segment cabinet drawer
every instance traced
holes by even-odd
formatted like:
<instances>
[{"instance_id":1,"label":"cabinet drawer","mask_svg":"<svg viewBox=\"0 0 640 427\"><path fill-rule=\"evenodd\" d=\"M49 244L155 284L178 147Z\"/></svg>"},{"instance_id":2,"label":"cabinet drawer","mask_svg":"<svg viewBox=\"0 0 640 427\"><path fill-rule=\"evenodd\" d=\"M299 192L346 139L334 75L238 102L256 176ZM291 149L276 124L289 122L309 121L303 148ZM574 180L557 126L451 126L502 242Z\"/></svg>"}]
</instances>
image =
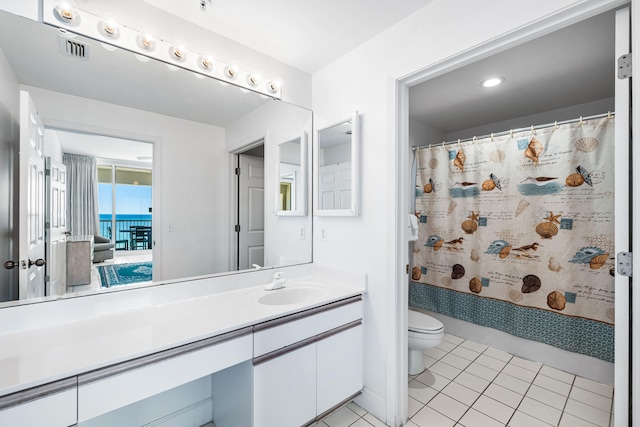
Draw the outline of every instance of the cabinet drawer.
<instances>
[{"instance_id":1,"label":"cabinet drawer","mask_svg":"<svg viewBox=\"0 0 640 427\"><path fill-rule=\"evenodd\" d=\"M133 361L99 370L78 377L78 422L85 421L113 410L149 397L250 359L252 355L252 341L250 328L239 336L194 349L190 345L143 358L137 363Z\"/></svg>"},{"instance_id":2,"label":"cabinet drawer","mask_svg":"<svg viewBox=\"0 0 640 427\"><path fill-rule=\"evenodd\" d=\"M306 316L302 313L292 316L289 322L287 317L258 325L254 329L254 358L314 336L359 319L363 317L363 301L359 296L321 307L309 310Z\"/></svg>"},{"instance_id":3,"label":"cabinet drawer","mask_svg":"<svg viewBox=\"0 0 640 427\"><path fill-rule=\"evenodd\" d=\"M76 377L70 379L20 392L0 398L0 420L0 426L59 427L65 427L76 424L77 406L77 400Z\"/></svg>"}]
</instances>

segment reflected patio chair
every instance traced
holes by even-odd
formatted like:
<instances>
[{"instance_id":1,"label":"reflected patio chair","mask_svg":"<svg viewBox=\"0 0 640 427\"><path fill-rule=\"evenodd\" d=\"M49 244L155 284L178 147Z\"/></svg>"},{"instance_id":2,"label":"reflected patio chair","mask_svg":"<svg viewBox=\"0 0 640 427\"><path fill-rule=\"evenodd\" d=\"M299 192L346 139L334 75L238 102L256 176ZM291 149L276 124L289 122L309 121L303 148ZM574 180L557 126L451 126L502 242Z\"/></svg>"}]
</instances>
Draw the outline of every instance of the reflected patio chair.
<instances>
[{"instance_id":1,"label":"reflected patio chair","mask_svg":"<svg viewBox=\"0 0 640 427\"><path fill-rule=\"evenodd\" d=\"M151 239L152 231L151 227L147 226L131 226L131 250L144 249L151 249L152 247Z\"/></svg>"}]
</instances>

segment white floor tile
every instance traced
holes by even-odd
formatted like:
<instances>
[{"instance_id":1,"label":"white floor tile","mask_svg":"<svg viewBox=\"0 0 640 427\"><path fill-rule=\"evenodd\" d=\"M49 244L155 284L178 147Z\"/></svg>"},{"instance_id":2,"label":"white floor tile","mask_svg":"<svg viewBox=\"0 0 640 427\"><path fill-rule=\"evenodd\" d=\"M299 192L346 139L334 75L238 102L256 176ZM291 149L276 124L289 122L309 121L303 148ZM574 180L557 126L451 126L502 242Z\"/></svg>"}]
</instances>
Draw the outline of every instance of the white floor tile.
<instances>
[{"instance_id":1,"label":"white floor tile","mask_svg":"<svg viewBox=\"0 0 640 427\"><path fill-rule=\"evenodd\" d=\"M526 393L530 385L529 383L513 377L504 373L500 373L494 381L494 383L522 395Z\"/></svg>"},{"instance_id":2,"label":"white floor tile","mask_svg":"<svg viewBox=\"0 0 640 427\"><path fill-rule=\"evenodd\" d=\"M483 395L475 402L472 408L499 421L503 424L506 424L514 413L515 409L484 395Z\"/></svg>"},{"instance_id":3,"label":"white floor tile","mask_svg":"<svg viewBox=\"0 0 640 427\"><path fill-rule=\"evenodd\" d=\"M469 388L455 382L451 382L442 390L442 394L443 393L455 399L468 406L471 406L477 399L481 394Z\"/></svg>"},{"instance_id":4,"label":"white floor tile","mask_svg":"<svg viewBox=\"0 0 640 427\"><path fill-rule=\"evenodd\" d=\"M503 351L495 349L491 347L490 347L482 353L490 357L491 357L507 362L512 358L512 355Z\"/></svg>"},{"instance_id":5,"label":"white floor tile","mask_svg":"<svg viewBox=\"0 0 640 427\"><path fill-rule=\"evenodd\" d=\"M434 359L438 360L445 356L448 353L436 347L432 347L424 351L424 355L428 356Z\"/></svg>"},{"instance_id":6,"label":"white floor tile","mask_svg":"<svg viewBox=\"0 0 640 427\"><path fill-rule=\"evenodd\" d=\"M441 393L435 397L431 400L427 406L435 410L453 420L458 421L464 414L468 410L468 406L442 393Z\"/></svg>"},{"instance_id":7,"label":"white floor tile","mask_svg":"<svg viewBox=\"0 0 640 427\"><path fill-rule=\"evenodd\" d=\"M440 360L447 364L455 367L459 369L463 370L472 363L472 361L453 354L449 353Z\"/></svg>"},{"instance_id":8,"label":"white floor tile","mask_svg":"<svg viewBox=\"0 0 640 427\"><path fill-rule=\"evenodd\" d=\"M411 420L413 422L419 427L453 427L456 423L456 422L434 410L426 406L416 414Z\"/></svg>"},{"instance_id":9,"label":"white floor tile","mask_svg":"<svg viewBox=\"0 0 640 427\"><path fill-rule=\"evenodd\" d=\"M460 419L460 424L466 427L504 427L504 425L498 421L472 408Z\"/></svg>"},{"instance_id":10,"label":"white floor tile","mask_svg":"<svg viewBox=\"0 0 640 427\"><path fill-rule=\"evenodd\" d=\"M540 374L547 376L566 383L572 384L574 380L575 375L544 365L540 370Z\"/></svg>"},{"instance_id":11,"label":"white floor tile","mask_svg":"<svg viewBox=\"0 0 640 427\"><path fill-rule=\"evenodd\" d=\"M527 392L526 396L540 402L553 407L557 409L562 411L566 402L567 397L549 390L545 389L534 384L533 383Z\"/></svg>"},{"instance_id":12,"label":"white floor tile","mask_svg":"<svg viewBox=\"0 0 640 427\"><path fill-rule=\"evenodd\" d=\"M485 395L505 404L515 409L519 405L523 398L523 395L517 393L501 386L495 383L493 383L485 390L484 395Z\"/></svg>"},{"instance_id":13,"label":"white floor tile","mask_svg":"<svg viewBox=\"0 0 640 427\"><path fill-rule=\"evenodd\" d=\"M424 407L424 404L413 398L409 396L408 399L408 414L409 418L413 417L418 411Z\"/></svg>"},{"instance_id":14,"label":"white floor tile","mask_svg":"<svg viewBox=\"0 0 640 427\"><path fill-rule=\"evenodd\" d=\"M569 398L581 402L599 409L604 411L610 413L612 409L612 399L578 387L573 387L569 395Z\"/></svg>"},{"instance_id":15,"label":"white floor tile","mask_svg":"<svg viewBox=\"0 0 640 427\"><path fill-rule=\"evenodd\" d=\"M596 425L565 412L562 416L559 427L596 427Z\"/></svg>"},{"instance_id":16,"label":"white floor tile","mask_svg":"<svg viewBox=\"0 0 640 427\"><path fill-rule=\"evenodd\" d=\"M322 420L330 427L347 427L357 421L359 417L355 412L346 407L342 407L333 413Z\"/></svg>"},{"instance_id":17,"label":"white floor tile","mask_svg":"<svg viewBox=\"0 0 640 427\"><path fill-rule=\"evenodd\" d=\"M543 365L539 362L535 362L514 356L510 361L509 363L520 367L537 373L541 368Z\"/></svg>"},{"instance_id":18,"label":"white floor tile","mask_svg":"<svg viewBox=\"0 0 640 427\"><path fill-rule=\"evenodd\" d=\"M387 427L384 423L379 420L369 413L368 413L362 418L365 420L373 426L376 427Z\"/></svg>"},{"instance_id":19,"label":"white floor tile","mask_svg":"<svg viewBox=\"0 0 640 427\"><path fill-rule=\"evenodd\" d=\"M465 340L460 346L471 350L474 351L481 353L486 350L488 346L483 344L477 343L469 340Z\"/></svg>"},{"instance_id":20,"label":"white floor tile","mask_svg":"<svg viewBox=\"0 0 640 427\"><path fill-rule=\"evenodd\" d=\"M463 370L452 366L445 363L441 360L436 363L429 368L429 371L440 375L451 380L453 380Z\"/></svg>"},{"instance_id":21,"label":"white floor tile","mask_svg":"<svg viewBox=\"0 0 640 427\"><path fill-rule=\"evenodd\" d=\"M502 360L491 357L485 354L481 354L475 361L475 362L488 367L495 370L500 371L506 366L507 362Z\"/></svg>"},{"instance_id":22,"label":"white floor tile","mask_svg":"<svg viewBox=\"0 0 640 427\"><path fill-rule=\"evenodd\" d=\"M405 427L419 427L418 425L414 423L410 420L405 425Z\"/></svg>"},{"instance_id":23,"label":"white floor tile","mask_svg":"<svg viewBox=\"0 0 640 427\"><path fill-rule=\"evenodd\" d=\"M351 427L371 427L373 426L362 418L360 418L354 423L348 426Z\"/></svg>"},{"instance_id":24,"label":"white floor tile","mask_svg":"<svg viewBox=\"0 0 640 427\"><path fill-rule=\"evenodd\" d=\"M463 338L453 335L446 333L444 334L443 340L451 343L455 345L459 345L461 343L465 341Z\"/></svg>"},{"instance_id":25,"label":"white floor tile","mask_svg":"<svg viewBox=\"0 0 640 427\"><path fill-rule=\"evenodd\" d=\"M551 391L555 392L564 396L568 396L572 385L566 383L546 376L541 374L538 374L533 383L541 387Z\"/></svg>"},{"instance_id":26,"label":"white floor tile","mask_svg":"<svg viewBox=\"0 0 640 427\"><path fill-rule=\"evenodd\" d=\"M456 346L456 345L449 342L443 340L436 348L437 348L444 351L448 353L449 352L453 350Z\"/></svg>"},{"instance_id":27,"label":"white floor tile","mask_svg":"<svg viewBox=\"0 0 640 427\"><path fill-rule=\"evenodd\" d=\"M532 382L536 376L536 372L533 372L515 365L509 362L502 371L504 373L527 382Z\"/></svg>"},{"instance_id":28,"label":"white floor tile","mask_svg":"<svg viewBox=\"0 0 640 427\"><path fill-rule=\"evenodd\" d=\"M426 370L416 378L416 380L430 387L439 391L443 389L451 380L446 378L439 374L433 372L429 370Z\"/></svg>"},{"instance_id":29,"label":"white floor tile","mask_svg":"<svg viewBox=\"0 0 640 427\"><path fill-rule=\"evenodd\" d=\"M518 408L518 411L522 412L554 426L558 424L562 411L537 401L525 396Z\"/></svg>"},{"instance_id":30,"label":"white floor tile","mask_svg":"<svg viewBox=\"0 0 640 427\"><path fill-rule=\"evenodd\" d=\"M583 403L570 399L569 398L565 407L565 412L588 421L602 427L606 427L609 425L610 417L610 413L598 409Z\"/></svg>"},{"instance_id":31,"label":"white floor tile","mask_svg":"<svg viewBox=\"0 0 640 427\"><path fill-rule=\"evenodd\" d=\"M474 362L470 366L465 369L465 372L469 373L484 379L488 381L493 381L500 371L495 370Z\"/></svg>"},{"instance_id":32,"label":"white floor tile","mask_svg":"<svg viewBox=\"0 0 640 427\"><path fill-rule=\"evenodd\" d=\"M438 360L429 356L425 355L423 356L425 367L428 368L437 362Z\"/></svg>"},{"instance_id":33,"label":"white floor tile","mask_svg":"<svg viewBox=\"0 0 640 427\"><path fill-rule=\"evenodd\" d=\"M368 412L366 411L354 402L351 402L346 406L350 409L356 413L357 415L362 417L363 416Z\"/></svg>"},{"instance_id":34,"label":"white floor tile","mask_svg":"<svg viewBox=\"0 0 640 427\"><path fill-rule=\"evenodd\" d=\"M458 377L456 377L454 381L477 392L482 393L486 389L489 384L489 381L463 371Z\"/></svg>"},{"instance_id":35,"label":"white floor tile","mask_svg":"<svg viewBox=\"0 0 640 427\"><path fill-rule=\"evenodd\" d=\"M576 377L574 384L575 387L578 387L583 389L588 390L606 397L613 397L613 387L609 385L598 383L594 381L580 377Z\"/></svg>"},{"instance_id":36,"label":"white floor tile","mask_svg":"<svg viewBox=\"0 0 640 427\"><path fill-rule=\"evenodd\" d=\"M427 404L434 396L438 394L438 390L430 387L416 380L413 381L408 384L408 392L409 396L415 399L424 404Z\"/></svg>"},{"instance_id":37,"label":"white floor tile","mask_svg":"<svg viewBox=\"0 0 640 427\"><path fill-rule=\"evenodd\" d=\"M536 418L522 412L516 411L509 422L508 427L549 427L550 425Z\"/></svg>"},{"instance_id":38,"label":"white floor tile","mask_svg":"<svg viewBox=\"0 0 640 427\"><path fill-rule=\"evenodd\" d=\"M480 354L481 353L459 346L452 350L450 354L453 354L471 361L475 360Z\"/></svg>"}]
</instances>

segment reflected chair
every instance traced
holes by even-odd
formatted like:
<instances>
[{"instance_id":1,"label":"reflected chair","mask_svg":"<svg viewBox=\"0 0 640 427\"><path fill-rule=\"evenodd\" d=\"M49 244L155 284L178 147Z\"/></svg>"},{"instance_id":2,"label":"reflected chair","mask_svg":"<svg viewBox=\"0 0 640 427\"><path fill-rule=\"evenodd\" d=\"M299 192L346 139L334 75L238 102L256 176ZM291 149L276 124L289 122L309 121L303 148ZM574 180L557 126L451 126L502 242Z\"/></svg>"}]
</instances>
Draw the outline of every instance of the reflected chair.
<instances>
[{"instance_id":1,"label":"reflected chair","mask_svg":"<svg viewBox=\"0 0 640 427\"><path fill-rule=\"evenodd\" d=\"M143 249L152 249L151 240L151 227L145 226L131 226L131 246L132 250Z\"/></svg>"}]
</instances>

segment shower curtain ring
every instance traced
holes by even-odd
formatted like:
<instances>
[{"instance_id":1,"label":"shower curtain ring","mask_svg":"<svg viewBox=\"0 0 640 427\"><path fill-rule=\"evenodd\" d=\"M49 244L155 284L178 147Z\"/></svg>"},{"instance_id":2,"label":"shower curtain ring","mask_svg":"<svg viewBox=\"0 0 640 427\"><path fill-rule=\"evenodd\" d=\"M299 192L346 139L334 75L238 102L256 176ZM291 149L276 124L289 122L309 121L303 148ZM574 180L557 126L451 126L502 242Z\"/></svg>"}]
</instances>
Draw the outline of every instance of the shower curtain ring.
<instances>
[{"instance_id":1,"label":"shower curtain ring","mask_svg":"<svg viewBox=\"0 0 640 427\"><path fill-rule=\"evenodd\" d=\"M582 127L583 123L583 118L584 117L580 116L579 121L579 122Z\"/></svg>"}]
</instances>

